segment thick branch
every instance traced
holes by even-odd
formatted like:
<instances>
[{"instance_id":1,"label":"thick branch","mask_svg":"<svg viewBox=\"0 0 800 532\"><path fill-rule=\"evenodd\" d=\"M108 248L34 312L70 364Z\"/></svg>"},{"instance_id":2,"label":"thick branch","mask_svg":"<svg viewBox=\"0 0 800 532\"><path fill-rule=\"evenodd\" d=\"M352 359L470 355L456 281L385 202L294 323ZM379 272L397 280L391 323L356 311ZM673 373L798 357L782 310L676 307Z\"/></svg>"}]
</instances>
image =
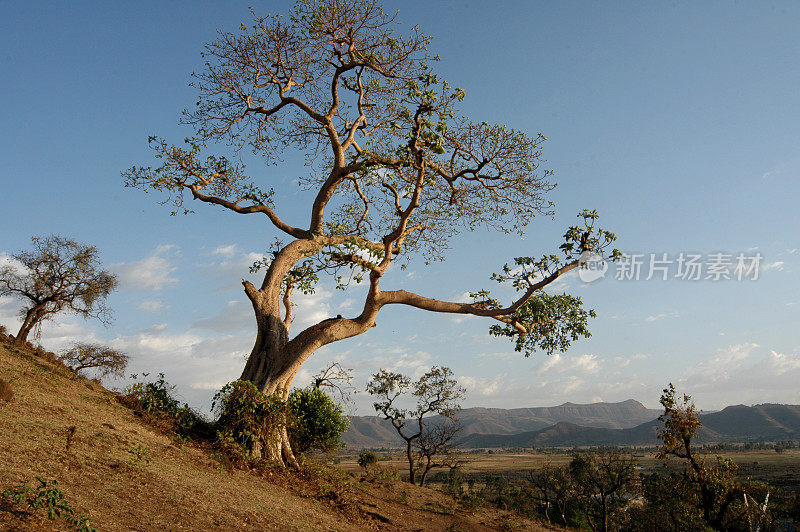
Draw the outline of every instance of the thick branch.
<instances>
[{"instance_id":1,"label":"thick branch","mask_svg":"<svg viewBox=\"0 0 800 532\"><path fill-rule=\"evenodd\" d=\"M484 303L480 302L472 303L466 303L448 302L430 298L404 290L381 292L378 301L381 306L391 304L403 304L434 312L466 314L496 318L506 316L515 312L539 290L550 284L560 277L578 266L578 261L572 261L538 282L531 284L524 294L508 307L500 308L486 308Z\"/></svg>"}]
</instances>

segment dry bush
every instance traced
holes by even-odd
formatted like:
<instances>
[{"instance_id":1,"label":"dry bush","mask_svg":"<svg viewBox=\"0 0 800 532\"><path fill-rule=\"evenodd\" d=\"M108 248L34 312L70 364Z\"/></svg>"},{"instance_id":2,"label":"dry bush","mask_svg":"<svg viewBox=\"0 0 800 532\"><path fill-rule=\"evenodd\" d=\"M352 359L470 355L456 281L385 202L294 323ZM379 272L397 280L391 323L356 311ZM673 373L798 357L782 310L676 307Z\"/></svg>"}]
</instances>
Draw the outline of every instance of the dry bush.
<instances>
[{"instance_id":1,"label":"dry bush","mask_svg":"<svg viewBox=\"0 0 800 532\"><path fill-rule=\"evenodd\" d=\"M98 344L82 342L76 342L69 349L62 352L58 357L61 362L76 373L88 369L95 369L98 375L102 377L108 376L123 377L128 363L128 358L127 354L109 347Z\"/></svg>"},{"instance_id":2,"label":"dry bush","mask_svg":"<svg viewBox=\"0 0 800 532\"><path fill-rule=\"evenodd\" d=\"M4 401L9 402L13 399L14 393L11 387L10 383L0 378L0 401Z\"/></svg>"}]
</instances>

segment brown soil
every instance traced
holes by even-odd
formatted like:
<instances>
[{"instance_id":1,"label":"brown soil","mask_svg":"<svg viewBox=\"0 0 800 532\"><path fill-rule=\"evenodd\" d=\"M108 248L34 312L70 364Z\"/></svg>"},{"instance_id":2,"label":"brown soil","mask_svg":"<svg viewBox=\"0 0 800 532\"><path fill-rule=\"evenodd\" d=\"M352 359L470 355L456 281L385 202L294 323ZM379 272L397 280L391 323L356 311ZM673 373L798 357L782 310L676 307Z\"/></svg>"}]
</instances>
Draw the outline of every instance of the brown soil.
<instances>
[{"instance_id":1,"label":"brown soil","mask_svg":"<svg viewBox=\"0 0 800 532\"><path fill-rule=\"evenodd\" d=\"M332 530L351 531L374 530L545 530L549 528L500 510L484 509L473 514L461 510L452 496L398 481L365 479L328 464L311 462L302 473L273 470L246 471L227 468L216 459L210 446L179 442L146 423L118 401L116 394L91 381L73 375L68 369L26 349L13 347L0 337L0 377L14 388L13 400L0 402L0 491L25 483L33 485L36 477L57 481L76 513L90 517L92 525L102 531L149 530ZM0 530L68 530L61 520L48 521L45 510L31 511L6 499L0 501ZM145 455L137 460L136 449Z\"/></svg>"}]
</instances>

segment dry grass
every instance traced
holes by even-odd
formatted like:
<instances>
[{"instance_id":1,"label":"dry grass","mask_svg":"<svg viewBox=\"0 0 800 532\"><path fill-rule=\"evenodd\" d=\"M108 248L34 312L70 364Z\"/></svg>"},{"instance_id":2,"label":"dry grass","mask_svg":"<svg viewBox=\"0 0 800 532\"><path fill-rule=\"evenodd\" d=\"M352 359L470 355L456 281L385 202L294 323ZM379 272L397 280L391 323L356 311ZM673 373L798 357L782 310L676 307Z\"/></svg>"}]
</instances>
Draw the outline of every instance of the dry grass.
<instances>
[{"instance_id":1,"label":"dry grass","mask_svg":"<svg viewBox=\"0 0 800 532\"><path fill-rule=\"evenodd\" d=\"M361 479L327 464L311 465L303 474L265 469L257 473L232 469L212 457L214 450L190 444L180 445L158 430L145 424L103 387L78 376L50 359L0 341L0 377L14 382L15 401L0 403L0 490L32 481L36 477L57 480L77 514L86 514L99 530L353 530L490 530L508 527L536 531L540 526L494 509L473 515L457 511L455 501L444 494L398 482ZM0 530L29 530L54 529L44 514L31 514L7 501L0 501Z\"/></svg>"}]
</instances>

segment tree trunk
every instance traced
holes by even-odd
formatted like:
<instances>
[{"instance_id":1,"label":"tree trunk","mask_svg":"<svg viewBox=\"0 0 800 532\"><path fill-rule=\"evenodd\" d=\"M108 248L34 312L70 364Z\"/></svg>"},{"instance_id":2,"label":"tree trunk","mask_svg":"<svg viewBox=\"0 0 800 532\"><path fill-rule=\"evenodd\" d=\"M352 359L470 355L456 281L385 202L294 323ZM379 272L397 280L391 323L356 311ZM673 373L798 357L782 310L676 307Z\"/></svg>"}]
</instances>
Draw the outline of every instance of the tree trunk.
<instances>
[{"instance_id":1,"label":"tree trunk","mask_svg":"<svg viewBox=\"0 0 800 532\"><path fill-rule=\"evenodd\" d=\"M421 476L419 485L420 487L424 487L426 480L430 470L432 469L430 465L431 461L431 457L427 457L427 461L426 464L423 469Z\"/></svg>"},{"instance_id":2,"label":"tree trunk","mask_svg":"<svg viewBox=\"0 0 800 532\"><path fill-rule=\"evenodd\" d=\"M608 532L608 512L606 496L603 494L601 494L602 521L601 527L601 532Z\"/></svg>"},{"instance_id":3,"label":"tree trunk","mask_svg":"<svg viewBox=\"0 0 800 532\"><path fill-rule=\"evenodd\" d=\"M309 251L315 244L308 240L301 239L288 244L273 260L266 273L262 287L258 289L248 281L243 281L244 289L253 306L258 330L255 344L240 378L254 383L259 390L268 395L275 395L285 400L288 396L294 378L302 365L317 349L329 343L363 333L373 326L379 307L374 305L353 320L340 318L325 320L301 332L290 341L288 331L291 321L290 302L284 301L287 307L285 320L281 318L282 284L291 268L302 258L309 255ZM288 465L300 469L289 442L285 421L276 425L263 450L253 449L255 455L263 454L269 459L282 466ZM377 281L371 281L370 297L374 298L373 291L377 291Z\"/></svg>"},{"instance_id":4,"label":"tree trunk","mask_svg":"<svg viewBox=\"0 0 800 532\"><path fill-rule=\"evenodd\" d=\"M414 466L414 460L412 455L412 451L411 442L407 440L407 458L409 465L409 482L412 484L416 484L415 480L415 476L416 470Z\"/></svg>"},{"instance_id":5,"label":"tree trunk","mask_svg":"<svg viewBox=\"0 0 800 532\"><path fill-rule=\"evenodd\" d=\"M261 312L257 308L256 313L258 332L255 344L240 379L252 382L259 390L268 395L276 395L286 401L293 380L299 368L298 357L287 350L288 332L280 318L272 314ZM289 465L299 470L299 465L292 451L285 422L277 423L268 437L263 449L254 448L251 451L256 458L263 456L282 466Z\"/></svg>"},{"instance_id":6,"label":"tree trunk","mask_svg":"<svg viewBox=\"0 0 800 532\"><path fill-rule=\"evenodd\" d=\"M21 345L25 343L30 332L36 324L37 322L38 313L36 307L35 307L27 311L25 318L22 325L13 342L15 344Z\"/></svg>"}]
</instances>

